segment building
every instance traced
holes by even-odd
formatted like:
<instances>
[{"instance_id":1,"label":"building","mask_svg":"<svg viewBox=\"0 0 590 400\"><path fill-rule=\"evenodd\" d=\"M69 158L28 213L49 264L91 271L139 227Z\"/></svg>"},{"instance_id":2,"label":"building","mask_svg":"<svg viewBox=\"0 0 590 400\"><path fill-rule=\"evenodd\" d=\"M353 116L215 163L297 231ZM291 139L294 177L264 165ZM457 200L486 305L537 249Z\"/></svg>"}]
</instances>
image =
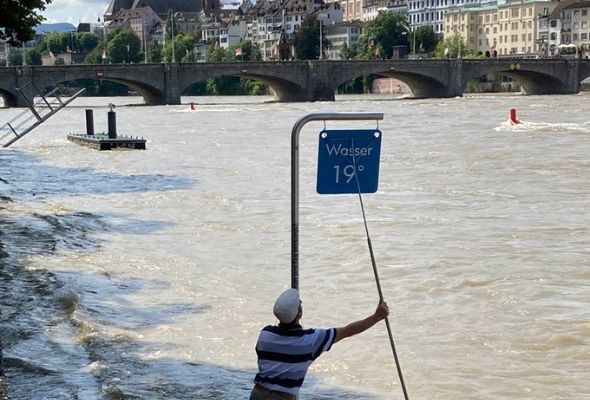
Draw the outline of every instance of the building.
<instances>
[{"instance_id":1,"label":"building","mask_svg":"<svg viewBox=\"0 0 590 400\"><path fill-rule=\"evenodd\" d=\"M408 23L412 31L421 26L430 25L437 34L444 35L444 16L450 9L494 6L503 0L407 0L407 5Z\"/></svg>"},{"instance_id":2,"label":"building","mask_svg":"<svg viewBox=\"0 0 590 400\"><path fill-rule=\"evenodd\" d=\"M444 35L448 36L458 32L464 38L468 51L485 54L487 52L501 56L537 56L543 46L540 36L541 21L545 19L558 4L553 1L525 0L507 0L506 2L495 6L491 5L471 7L456 7L448 10L444 16Z\"/></svg>"},{"instance_id":3,"label":"building","mask_svg":"<svg viewBox=\"0 0 590 400\"><path fill-rule=\"evenodd\" d=\"M150 7L143 7L139 8L118 11L108 23L108 31L120 27L130 27L136 34L141 42L141 46L146 52L150 39L150 32L153 32L156 28L164 23L164 20Z\"/></svg>"},{"instance_id":4,"label":"building","mask_svg":"<svg viewBox=\"0 0 590 400\"><path fill-rule=\"evenodd\" d=\"M570 44L578 45L589 41L590 27L590 1L582 1L572 2L564 6L561 11L561 38L560 43L565 45Z\"/></svg>"},{"instance_id":5,"label":"building","mask_svg":"<svg viewBox=\"0 0 590 400\"><path fill-rule=\"evenodd\" d=\"M362 23L359 21L334 23L325 26L323 31L326 38L330 44L326 52L327 59L341 60L341 52L344 45L345 45L350 49L357 43L362 31Z\"/></svg>"}]
</instances>

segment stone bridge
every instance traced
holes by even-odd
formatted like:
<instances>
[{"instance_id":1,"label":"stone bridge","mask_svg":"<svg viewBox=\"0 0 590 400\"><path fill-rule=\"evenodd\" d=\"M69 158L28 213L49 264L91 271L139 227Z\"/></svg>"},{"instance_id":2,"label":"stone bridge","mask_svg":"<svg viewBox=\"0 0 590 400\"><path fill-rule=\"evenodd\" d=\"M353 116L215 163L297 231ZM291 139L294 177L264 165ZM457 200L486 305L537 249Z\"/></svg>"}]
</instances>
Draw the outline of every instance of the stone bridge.
<instances>
[{"instance_id":1,"label":"stone bridge","mask_svg":"<svg viewBox=\"0 0 590 400\"><path fill-rule=\"evenodd\" d=\"M439 60L384 60L252 62L169 64L121 64L0 67L0 93L7 107L26 106L23 97L18 94L18 87L29 97L35 94L35 88L43 91L55 85L81 79L94 79L112 81L126 85L139 93L147 105L180 104L182 93L193 84L215 77L235 76L263 81L276 93L277 100L284 102L323 101L334 101L337 87L357 77L372 75L395 78L407 83L416 98L437 98L461 96L468 81L492 73L509 76L518 82L527 94L569 94L578 93L581 81L590 76L590 60L558 59L505 59L469 60L463 59ZM35 85L27 85L30 81Z\"/></svg>"}]
</instances>

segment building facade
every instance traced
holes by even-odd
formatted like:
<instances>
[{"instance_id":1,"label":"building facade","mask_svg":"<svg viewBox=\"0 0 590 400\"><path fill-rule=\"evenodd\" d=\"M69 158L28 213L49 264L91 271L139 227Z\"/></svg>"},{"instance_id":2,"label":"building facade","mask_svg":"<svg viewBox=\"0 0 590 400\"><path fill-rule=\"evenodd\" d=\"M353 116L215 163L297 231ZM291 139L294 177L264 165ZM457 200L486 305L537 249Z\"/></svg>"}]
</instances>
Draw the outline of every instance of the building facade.
<instances>
[{"instance_id":1,"label":"building facade","mask_svg":"<svg viewBox=\"0 0 590 400\"><path fill-rule=\"evenodd\" d=\"M501 56L537 56L543 47L541 32L542 21L546 19L558 3L551 1L525 0L509 0L504 3L495 6L465 7L458 7L450 9L444 14L444 37L457 33L463 37L467 45L467 49L476 54L489 52Z\"/></svg>"}]
</instances>

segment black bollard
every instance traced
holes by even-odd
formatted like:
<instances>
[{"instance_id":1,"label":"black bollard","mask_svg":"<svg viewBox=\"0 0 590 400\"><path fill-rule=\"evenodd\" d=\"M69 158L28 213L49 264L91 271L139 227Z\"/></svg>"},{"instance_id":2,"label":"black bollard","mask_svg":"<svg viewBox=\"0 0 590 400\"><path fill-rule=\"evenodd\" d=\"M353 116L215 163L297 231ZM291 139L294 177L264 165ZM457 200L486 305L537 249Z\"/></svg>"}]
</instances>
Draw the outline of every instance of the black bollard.
<instances>
[{"instance_id":1,"label":"black bollard","mask_svg":"<svg viewBox=\"0 0 590 400\"><path fill-rule=\"evenodd\" d=\"M86 117L86 129L87 135L94 135L94 129L93 114L93 110L89 109L87 109L86 111L85 109Z\"/></svg>"},{"instance_id":2,"label":"black bollard","mask_svg":"<svg viewBox=\"0 0 590 400\"><path fill-rule=\"evenodd\" d=\"M113 111L109 111L108 114L108 137L112 139L117 137L116 120L116 113Z\"/></svg>"}]
</instances>

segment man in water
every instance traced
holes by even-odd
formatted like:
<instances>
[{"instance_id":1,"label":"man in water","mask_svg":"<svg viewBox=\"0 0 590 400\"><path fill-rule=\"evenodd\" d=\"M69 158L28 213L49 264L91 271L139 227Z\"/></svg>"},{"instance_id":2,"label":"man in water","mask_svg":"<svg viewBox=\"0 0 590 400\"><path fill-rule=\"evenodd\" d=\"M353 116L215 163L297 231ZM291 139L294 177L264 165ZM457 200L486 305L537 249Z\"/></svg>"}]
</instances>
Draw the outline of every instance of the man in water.
<instances>
[{"instance_id":1,"label":"man in water","mask_svg":"<svg viewBox=\"0 0 590 400\"><path fill-rule=\"evenodd\" d=\"M387 303L381 302L374 313L366 318L352 323L344 327L325 329L303 329L300 323L303 311L298 290L294 289L287 289L277 299L274 305L273 311L280 323L276 326L266 326L260 333L256 347L258 359L259 372L254 379L255 385L250 396L250 400L273 400L277 399L296 400L309 366L325 351L329 350L333 344L343 339L364 332L389 315Z\"/></svg>"}]
</instances>

